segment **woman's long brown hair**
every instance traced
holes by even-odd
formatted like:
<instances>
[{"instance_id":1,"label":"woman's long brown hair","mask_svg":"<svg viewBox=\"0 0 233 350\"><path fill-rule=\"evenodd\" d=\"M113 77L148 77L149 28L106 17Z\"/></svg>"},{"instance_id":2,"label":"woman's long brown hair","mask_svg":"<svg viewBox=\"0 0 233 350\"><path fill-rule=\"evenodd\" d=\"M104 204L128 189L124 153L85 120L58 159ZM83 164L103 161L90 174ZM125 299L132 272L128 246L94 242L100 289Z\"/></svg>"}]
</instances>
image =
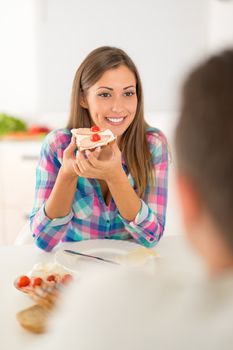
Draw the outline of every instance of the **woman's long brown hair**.
<instances>
[{"instance_id":1,"label":"woman's long brown hair","mask_svg":"<svg viewBox=\"0 0 233 350\"><path fill-rule=\"evenodd\" d=\"M107 46L103 46L92 51L85 59L77 70L73 83L71 101L70 115L67 127L68 129L77 128L92 127L92 122L88 110L80 106L80 100L82 91L86 91L99 80L105 71L119 67L120 65L124 65L130 69L134 74L136 79L137 107L135 117L133 121L121 137L119 146L128 169L135 182L137 192L140 197L144 194L147 185L154 177L150 153L146 137L146 127L148 126L144 119L143 97L142 86L139 74L135 65L129 56L121 49Z\"/></svg>"}]
</instances>

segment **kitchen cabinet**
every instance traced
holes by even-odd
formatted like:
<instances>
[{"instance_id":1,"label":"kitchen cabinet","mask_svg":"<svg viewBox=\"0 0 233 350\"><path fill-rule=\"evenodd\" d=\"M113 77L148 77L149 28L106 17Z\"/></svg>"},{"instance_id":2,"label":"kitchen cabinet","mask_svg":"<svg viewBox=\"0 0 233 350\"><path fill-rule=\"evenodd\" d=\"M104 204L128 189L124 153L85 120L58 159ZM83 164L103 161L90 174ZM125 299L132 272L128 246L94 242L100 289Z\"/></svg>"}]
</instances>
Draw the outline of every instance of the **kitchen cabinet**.
<instances>
[{"instance_id":1,"label":"kitchen cabinet","mask_svg":"<svg viewBox=\"0 0 233 350\"><path fill-rule=\"evenodd\" d=\"M38 162L41 145L41 141L1 141L0 144L0 243L5 244L12 244L27 220L33 205L36 175L36 167Z\"/></svg>"}]
</instances>

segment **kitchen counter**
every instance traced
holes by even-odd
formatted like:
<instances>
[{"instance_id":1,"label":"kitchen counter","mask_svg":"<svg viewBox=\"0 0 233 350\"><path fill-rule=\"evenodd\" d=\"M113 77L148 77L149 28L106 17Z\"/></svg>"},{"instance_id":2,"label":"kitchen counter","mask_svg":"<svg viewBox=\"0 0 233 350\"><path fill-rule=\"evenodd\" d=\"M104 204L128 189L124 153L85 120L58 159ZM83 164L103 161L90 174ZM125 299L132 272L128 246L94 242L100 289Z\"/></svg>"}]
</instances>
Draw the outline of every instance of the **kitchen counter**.
<instances>
[{"instance_id":1,"label":"kitchen counter","mask_svg":"<svg viewBox=\"0 0 233 350\"><path fill-rule=\"evenodd\" d=\"M37 141L42 142L45 136L44 134L38 134L20 133L13 133L15 134L10 134L3 136L0 137L0 142L4 142L15 141L19 142L32 141Z\"/></svg>"}]
</instances>

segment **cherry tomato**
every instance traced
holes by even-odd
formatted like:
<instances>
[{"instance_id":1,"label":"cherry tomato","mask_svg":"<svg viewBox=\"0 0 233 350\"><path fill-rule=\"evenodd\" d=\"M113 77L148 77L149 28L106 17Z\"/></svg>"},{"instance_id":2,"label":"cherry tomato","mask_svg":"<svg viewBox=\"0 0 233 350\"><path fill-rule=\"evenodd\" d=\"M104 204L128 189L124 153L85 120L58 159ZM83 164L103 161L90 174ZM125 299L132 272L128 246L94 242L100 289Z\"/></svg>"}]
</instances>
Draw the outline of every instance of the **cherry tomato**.
<instances>
[{"instance_id":1,"label":"cherry tomato","mask_svg":"<svg viewBox=\"0 0 233 350\"><path fill-rule=\"evenodd\" d=\"M73 282L73 276L70 274L66 274L62 277L61 282L61 283L66 284L71 282L72 280Z\"/></svg>"},{"instance_id":2,"label":"cherry tomato","mask_svg":"<svg viewBox=\"0 0 233 350\"><path fill-rule=\"evenodd\" d=\"M56 277L54 275L50 275L47 277L47 281L52 282L56 282Z\"/></svg>"},{"instance_id":3,"label":"cherry tomato","mask_svg":"<svg viewBox=\"0 0 233 350\"><path fill-rule=\"evenodd\" d=\"M91 141L95 142L100 140L101 138L99 134L92 134L91 139Z\"/></svg>"},{"instance_id":4,"label":"cherry tomato","mask_svg":"<svg viewBox=\"0 0 233 350\"><path fill-rule=\"evenodd\" d=\"M42 278L38 277L34 277L32 280L32 287L40 286L41 285L43 281Z\"/></svg>"},{"instance_id":5,"label":"cherry tomato","mask_svg":"<svg viewBox=\"0 0 233 350\"><path fill-rule=\"evenodd\" d=\"M97 126L95 125L93 126L92 126L90 130L92 131L90 132L99 132L100 130L101 129Z\"/></svg>"},{"instance_id":6,"label":"cherry tomato","mask_svg":"<svg viewBox=\"0 0 233 350\"><path fill-rule=\"evenodd\" d=\"M17 284L19 288L25 287L30 285L30 281L31 282L29 277L25 275L21 276L20 276L17 281Z\"/></svg>"}]
</instances>

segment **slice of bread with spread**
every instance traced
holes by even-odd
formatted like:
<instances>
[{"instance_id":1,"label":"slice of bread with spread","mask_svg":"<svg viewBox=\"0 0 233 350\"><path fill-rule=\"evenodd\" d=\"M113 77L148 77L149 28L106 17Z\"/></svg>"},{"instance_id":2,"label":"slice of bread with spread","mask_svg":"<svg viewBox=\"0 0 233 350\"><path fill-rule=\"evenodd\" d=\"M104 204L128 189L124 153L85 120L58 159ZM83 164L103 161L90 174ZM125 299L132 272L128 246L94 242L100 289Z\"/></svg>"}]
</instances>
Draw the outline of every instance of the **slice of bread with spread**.
<instances>
[{"instance_id":1,"label":"slice of bread with spread","mask_svg":"<svg viewBox=\"0 0 233 350\"><path fill-rule=\"evenodd\" d=\"M96 125L91 128L82 128L72 129L71 131L72 135L76 138L76 142L77 146L80 151L91 149L94 149L98 147L102 147L107 145L114 141L116 138L112 132L112 131L108 129L104 130L99 129Z\"/></svg>"},{"instance_id":2,"label":"slice of bread with spread","mask_svg":"<svg viewBox=\"0 0 233 350\"><path fill-rule=\"evenodd\" d=\"M46 325L49 312L46 310L41 306L37 304L18 312L16 315L16 317L21 326L26 329L34 333L39 333L37 334L44 333L46 330Z\"/></svg>"}]
</instances>

